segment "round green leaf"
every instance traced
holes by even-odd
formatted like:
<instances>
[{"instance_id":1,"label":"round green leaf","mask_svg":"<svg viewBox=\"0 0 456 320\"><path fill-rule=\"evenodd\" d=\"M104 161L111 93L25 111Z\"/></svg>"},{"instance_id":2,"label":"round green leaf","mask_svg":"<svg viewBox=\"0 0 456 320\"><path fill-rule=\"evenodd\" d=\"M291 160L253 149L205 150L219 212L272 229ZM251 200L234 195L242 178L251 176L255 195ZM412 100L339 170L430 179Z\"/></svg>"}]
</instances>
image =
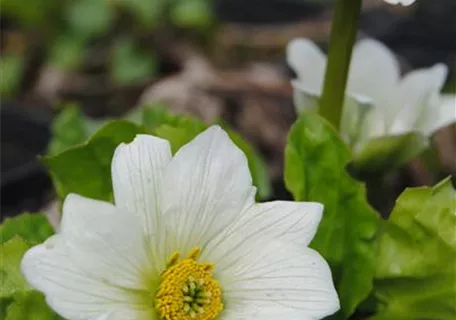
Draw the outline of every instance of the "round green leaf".
<instances>
[{"instance_id":1,"label":"round green leaf","mask_svg":"<svg viewBox=\"0 0 456 320\"><path fill-rule=\"evenodd\" d=\"M301 115L292 127L288 137L285 153L285 184L296 201L312 201L322 203L325 207L323 217L316 235L311 244L328 262L332 270L341 303L341 310L332 318L339 319L346 319L354 312L356 308L371 292L374 273L374 238L377 228L377 214L366 201L364 185L356 181L346 172L345 167L351 157L349 149L341 140L330 124L313 112Z\"/></svg>"},{"instance_id":2,"label":"round green leaf","mask_svg":"<svg viewBox=\"0 0 456 320\"><path fill-rule=\"evenodd\" d=\"M208 27L212 23L213 19L213 15L211 11L210 2L203 0L185 0L177 3L172 7L170 15L171 15L171 21L176 25L180 27L189 28L193 28L202 29Z\"/></svg>"},{"instance_id":3,"label":"round green leaf","mask_svg":"<svg viewBox=\"0 0 456 320\"><path fill-rule=\"evenodd\" d=\"M72 31L79 36L87 38L89 37L102 35L107 31L114 18L113 12L109 6L109 1L105 0L77 0L70 2L67 8L66 17Z\"/></svg>"},{"instance_id":4,"label":"round green leaf","mask_svg":"<svg viewBox=\"0 0 456 320\"><path fill-rule=\"evenodd\" d=\"M24 213L12 218L6 218L0 226L0 244L8 241L12 238L17 235L23 239L31 243L40 243L42 242L54 233L54 231L45 216L39 213Z\"/></svg>"},{"instance_id":5,"label":"round green leaf","mask_svg":"<svg viewBox=\"0 0 456 320\"><path fill-rule=\"evenodd\" d=\"M375 286L374 291L379 303L378 313L371 319L380 320L412 320L421 319L444 320L452 320L456 318L456 194L449 178L432 188L424 187L407 189L398 199L389 220L384 227L378 245Z\"/></svg>"},{"instance_id":6,"label":"round green leaf","mask_svg":"<svg viewBox=\"0 0 456 320\"><path fill-rule=\"evenodd\" d=\"M110 69L112 78L116 84L122 85L138 83L147 79L156 74L157 62L155 57L153 54L144 52L133 43L132 39L126 38L121 38L114 44Z\"/></svg>"},{"instance_id":7,"label":"round green leaf","mask_svg":"<svg viewBox=\"0 0 456 320\"><path fill-rule=\"evenodd\" d=\"M111 160L115 149L120 143L132 141L137 134L144 132L143 128L133 123L122 120L111 121L93 135L88 141L81 145L76 146L56 155L44 157L42 160L49 169L55 187L59 196L63 198L70 193L76 193L91 198L108 201L112 200Z\"/></svg>"}]
</instances>

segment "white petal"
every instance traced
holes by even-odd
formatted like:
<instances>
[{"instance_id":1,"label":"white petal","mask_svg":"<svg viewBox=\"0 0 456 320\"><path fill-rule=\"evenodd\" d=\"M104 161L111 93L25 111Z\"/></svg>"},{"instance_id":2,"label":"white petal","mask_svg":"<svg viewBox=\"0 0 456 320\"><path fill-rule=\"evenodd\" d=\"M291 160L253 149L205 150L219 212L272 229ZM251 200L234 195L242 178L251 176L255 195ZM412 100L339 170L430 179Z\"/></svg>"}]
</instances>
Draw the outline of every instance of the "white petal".
<instances>
[{"instance_id":1,"label":"white petal","mask_svg":"<svg viewBox=\"0 0 456 320\"><path fill-rule=\"evenodd\" d=\"M112 175L114 194L116 206L127 209L128 212L139 215L141 222L145 229L146 234L150 236L156 233L157 228L160 223L159 193L165 169L172 157L169 141L148 135L137 135L133 141L129 144L122 144L118 146L115 152L112 163Z\"/></svg>"},{"instance_id":2,"label":"white petal","mask_svg":"<svg viewBox=\"0 0 456 320\"><path fill-rule=\"evenodd\" d=\"M322 216L323 207L320 203L306 202L276 201L260 204L256 204L241 215L239 219L230 226L216 238L210 242L201 255L201 259L216 263L218 267L225 268L234 262L238 257L240 253L245 251L245 254L250 254L249 250L255 247L253 246L263 244L265 238L295 243L296 245L307 246L315 235Z\"/></svg>"},{"instance_id":3,"label":"white petal","mask_svg":"<svg viewBox=\"0 0 456 320\"><path fill-rule=\"evenodd\" d=\"M246 158L242 151L236 147L225 132L219 126L212 126L180 149L167 167L163 184L162 211L168 223L168 228L174 237L174 242L170 251L178 250L184 254L196 246L202 247L237 218L245 206L253 205L254 201L252 182Z\"/></svg>"},{"instance_id":4,"label":"white petal","mask_svg":"<svg viewBox=\"0 0 456 320\"><path fill-rule=\"evenodd\" d=\"M115 152L112 163L112 175L114 194L116 206L125 209L126 211L138 216L143 227L148 242L149 252L152 258L155 269L158 272L164 268L167 258L164 243L166 235L161 219L160 210L160 202L161 189L165 169L172 157L169 141L149 135L137 135L133 141L129 144L122 144L118 146Z\"/></svg>"},{"instance_id":5,"label":"white petal","mask_svg":"<svg viewBox=\"0 0 456 320\"><path fill-rule=\"evenodd\" d=\"M287 309L281 306L279 307L267 307L267 309L260 309L255 306L246 305L241 308L225 308L223 313L218 320L249 320L253 319L270 320L316 320L316 318L308 316L303 315L298 313L293 309Z\"/></svg>"},{"instance_id":6,"label":"white petal","mask_svg":"<svg viewBox=\"0 0 456 320\"><path fill-rule=\"evenodd\" d=\"M63 207L63 217L61 227L61 233L65 240L70 254L81 269L95 276L106 283L127 288L138 289L148 289L148 280L153 277L150 258L140 223L134 216L119 209L109 203L90 199L72 194L66 198Z\"/></svg>"},{"instance_id":7,"label":"white petal","mask_svg":"<svg viewBox=\"0 0 456 320\"><path fill-rule=\"evenodd\" d=\"M114 315L113 312L108 312L110 313L106 313L100 316L93 317L89 320L112 320L114 319Z\"/></svg>"},{"instance_id":8,"label":"white petal","mask_svg":"<svg viewBox=\"0 0 456 320\"><path fill-rule=\"evenodd\" d=\"M303 87L299 81L295 79L291 81L293 89L293 100L295 108L297 114L300 114L304 112L313 111L318 112L319 104L320 96L319 98L319 93L311 91Z\"/></svg>"},{"instance_id":9,"label":"white petal","mask_svg":"<svg viewBox=\"0 0 456 320\"><path fill-rule=\"evenodd\" d=\"M451 124L456 122L456 95L447 94L439 97L440 103L437 104L435 109L430 112L429 117L425 119L425 122L423 126L423 130L426 134L430 135L436 131Z\"/></svg>"},{"instance_id":10,"label":"white petal","mask_svg":"<svg viewBox=\"0 0 456 320\"><path fill-rule=\"evenodd\" d=\"M114 312L110 312L90 319L91 320L158 320L156 313L150 310L148 311L142 311L131 309L129 310L122 310Z\"/></svg>"},{"instance_id":11,"label":"white petal","mask_svg":"<svg viewBox=\"0 0 456 320\"><path fill-rule=\"evenodd\" d=\"M413 4L416 1L414 0L383 0L386 2L392 4L396 4L394 5L400 4L406 6Z\"/></svg>"},{"instance_id":12,"label":"white petal","mask_svg":"<svg viewBox=\"0 0 456 320\"><path fill-rule=\"evenodd\" d=\"M422 131L424 134L425 128L426 120L435 110L438 107L440 91L444 83L447 72L446 66L442 64L438 64L430 68L421 69L411 72L404 77L399 86L396 98L397 108L398 111L389 130L389 134L400 134L412 131Z\"/></svg>"},{"instance_id":13,"label":"white petal","mask_svg":"<svg viewBox=\"0 0 456 320\"><path fill-rule=\"evenodd\" d=\"M301 88L308 92L314 93L320 95L322 90L325 68L326 62L326 58L323 52L311 41L307 39L295 39L290 41L287 47L287 62L292 69L296 72Z\"/></svg>"},{"instance_id":14,"label":"white petal","mask_svg":"<svg viewBox=\"0 0 456 320\"><path fill-rule=\"evenodd\" d=\"M347 92L353 95L359 95L371 98L379 117L384 118L384 121L391 121L395 113L394 108L391 104L392 98L399 81L399 65L393 53L384 45L380 42L372 39L365 39L360 41L355 45L351 63L347 85Z\"/></svg>"},{"instance_id":15,"label":"white petal","mask_svg":"<svg viewBox=\"0 0 456 320\"><path fill-rule=\"evenodd\" d=\"M146 301L142 301L140 296L131 291L109 285L101 279L87 273L80 268L81 261L74 261L68 251L66 243L61 235L57 235L48 239L44 244L33 247L25 254L21 263L21 269L27 280L32 286L45 294L47 303L60 315L71 320L96 318L106 313L119 312L126 314L137 315L147 311ZM93 263L87 260L82 263ZM134 316L126 319L136 319Z\"/></svg>"},{"instance_id":16,"label":"white petal","mask_svg":"<svg viewBox=\"0 0 456 320\"><path fill-rule=\"evenodd\" d=\"M250 316L253 318L274 319L284 314L294 319L300 318L319 319L332 314L339 309L339 301L333 283L329 267L320 255L310 248L286 245L278 242L270 242L257 247L248 256L240 255L234 264L221 270L216 263L215 274L223 289L224 298L226 302L226 312L241 315L246 319Z\"/></svg>"}]
</instances>

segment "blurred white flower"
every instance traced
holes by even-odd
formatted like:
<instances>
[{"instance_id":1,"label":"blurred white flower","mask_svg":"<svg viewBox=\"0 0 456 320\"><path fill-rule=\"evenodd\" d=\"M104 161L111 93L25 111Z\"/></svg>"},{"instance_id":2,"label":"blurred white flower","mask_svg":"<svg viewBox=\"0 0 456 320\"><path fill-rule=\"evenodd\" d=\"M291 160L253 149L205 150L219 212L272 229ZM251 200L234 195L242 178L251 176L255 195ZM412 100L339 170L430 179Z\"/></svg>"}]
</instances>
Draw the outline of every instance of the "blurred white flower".
<instances>
[{"instance_id":1,"label":"blurred white flower","mask_svg":"<svg viewBox=\"0 0 456 320\"><path fill-rule=\"evenodd\" d=\"M383 0L386 2L392 4L396 4L394 5L400 4L406 6L413 4L416 1L414 0Z\"/></svg>"},{"instance_id":2,"label":"blurred white flower","mask_svg":"<svg viewBox=\"0 0 456 320\"><path fill-rule=\"evenodd\" d=\"M392 136L416 132L428 137L439 129L456 121L456 99L454 95L444 95L440 93L446 77L447 69L444 64L437 64L429 68L412 71L401 78L398 63L393 53L385 46L379 42L371 39L360 40L355 46L349 72L343 114L341 124L341 133L344 138L357 149L361 148L366 141L373 138L385 136ZM326 63L326 57L314 43L306 39L295 39L289 43L287 50L287 61L297 74L297 79L291 81L294 88L295 105L300 112L307 108L317 108L319 97L321 93Z\"/></svg>"},{"instance_id":3,"label":"blurred white flower","mask_svg":"<svg viewBox=\"0 0 456 320\"><path fill-rule=\"evenodd\" d=\"M47 303L62 316L68 319L139 320L163 319L167 320L258 319L266 320L291 319L320 319L337 311L339 303L328 265L317 252L307 247L314 235L321 218L323 207L319 203L289 202L280 201L258 204L254 201L255 192L245 156L232 142L223 130L215 125L202 133L172 156L168 141L147 135L138 135L132 143L119 145L112 160L112 175L115 205L70 194L64 202L61 232L25 253L22 263L22 271L31 285L45 294Z\"/></svg>"}]
</instances>

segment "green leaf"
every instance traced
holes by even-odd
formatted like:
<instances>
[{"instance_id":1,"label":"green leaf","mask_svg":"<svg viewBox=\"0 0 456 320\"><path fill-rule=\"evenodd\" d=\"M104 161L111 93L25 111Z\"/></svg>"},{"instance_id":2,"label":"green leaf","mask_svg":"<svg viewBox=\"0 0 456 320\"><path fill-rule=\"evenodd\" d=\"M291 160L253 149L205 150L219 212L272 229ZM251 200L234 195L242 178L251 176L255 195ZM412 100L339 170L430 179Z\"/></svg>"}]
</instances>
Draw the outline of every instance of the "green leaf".
<instances>
[{"instance_id":1,"label":"green leaf","mask_svg":"<svg viewBox=\"0 0 456 320\"><path fill-rule=\"evenodd\" d=\"M174 5L171 10L170 17L171 21L177 26L185 28L190 28L203 29L211 25L214 19L210 5L210 2L203 0L181 0Z\"/></svg>"},{"instance_id":2,"label":"green leaf","mask_svg":"<svg viewBox=\"0 0 456 320\"><path fill-rule=\"evenodd\" d=\"M73 1L68 5L66 13L66 18L73 33L82 38L86 38L103 35L109 28L114 18L113 12L109 6L109 1L103 0L76 0L78 1Z\"/></svg>"},{"instance_id":3,"label":"green leaf","mask_svg":"<svg viewBox=\"0 0 456 320\"><path fill-rule=\"evenodd\" d=\"M132 12L140 23L145 27L149 29L153 29L166 15L166 11L168 3L168 0L156 0L152 1L148 0L123 0L122 4L126 7L125 8Z\"/></svg>"},{"instance_id":4,"label":"green leaf","mask_svg":"<svg viewBox=\"0 0 456 320\"><path fill-rule=\"evenodd\" d=\"M24 67L25 61L23 56L17 55L3 55L0 60L0 94L4 97L10 97L15 94L18 89L23 76Z\"/></svg>"},{"instance_id":5,"label":"green leaf","mask_svg":"<svg viewBox=\"0 0 456 320\"><path fill-rule=\"evenodd\" d=\"M429 139L419 133L414 132L400 135L379 137L367 141L360 146L353 156L351 163L349 164L350 170L354 175L362 177L368 175L382 173L396 169L416 157L429 146Z\"/></svg>"},{"instance_id":6,"label":"green leaf","mask_svg":"<svg viewBox=\"0 0 456 320\"><path fill-rule=\"evenodd\" d=\"M64 108L56 117L53 121L52 126L52 138L49 145L48 152L49 155L54 155L83 142L88 138L85 121L81 111L75 106L70 106Z\"/></svg>"},{"instance_id":7,"label":"green leaf","mask_svg":"<svg viewBox=\"0 0 456 320\"><path fill-rule=\"evenodd\" d=\"M117 120L107 124L93 135L86 143L69 149L57 155L44 157L43 161L49 169L59 197L63 198L70 193L76 193L91 198L108 201L112 200L111 165L111 160L115 149L121 142L130 142L138 134L144 132L143 128L135 124L122 120Z\"/></svg>"},{"instance_id":8,"label":"green leaf","mask_svg":"<svg viewBox=\"0 0 456 320\"><path fill-rule=\"evenodd\" d=\"M29 213L24 213L13 218L7 218L0 226L0 244L8 241L17 235L23 239L30 243L41 243L55 232L46 218L41 214L37 213L33 214Z\"/></svg>"},{"instance_id":9,"label":"green leaf","mask_svg":"<svg viewBox=\"0 0 456 320\"><path fill-rule=\"evenodd\" d=\"M407 189L399 198L379 240L376 267L375 294L380 302L377 315L372 318L378 320L414 320L418 319L449 320L456 319L456 193L449 178L432 188L424 187Z\"/></svg>"},{"instance_id":10,"label":"green leaf","mask_svg":"<svg viewBox=\"0 0 456 320\"><path fill-rule=\"evenodd\" d=\"M285 154L285 183L288 189L293 195L296 201L313 201L322 203L325 207L323 218L311 246L321 253L330 264L336 284L341 303L341 310L334 318L346 318L353 313L357 305L368 296L372 288L372 281L374 274L374 249L373 239L376 233L377 225L377 216L374 210L370 207L365 198L365 187L360 183L356 181L346 172L345 167L351 157L349 150L329 124L322 118L313 112L302 115L293 126L289 134Z\"/></svg>"},{"instance_id":11,"label":"green leaf","mask_svg":"<svg viewBox=\"0 0 456 320\"><path fill-rule=\"evenodd\" d=\"M178 151L182 146L189 142L200 133L208 127L203 123L198 120L189 118L188 121L182 121L179 125L175 127L168 124L164 124L160 126L155 129L155 134L160 137L166 139L170 142L172 151L174 153Z\"/></svg>"},{"instance_id":12,"label":"green leaf","mask_svg":"<svg viewBox=\"0 0 456 320\"><path fill-rule=\"evenodd\" d=\"M0 279L1 283L0 290L0 298L11 298L15 293L32 290L26 282L20 270L20 263L24 254L32 246L26 242L18 236L17 236L5 242L0 245Z\"/></svg>"},{"instance_id":13,"label":"green leaf","mask_svg":"<svg viewBox=\"0 0 456 320\"><path fill-rule=\"evenodd\" d=\"M63 111L56 119L53 125L54 136L49 149L51 155L44 158L44 162L49 168L59 196L64 197L70 192L74 192L90 197L109 201L111 197L110 158L115 147L115 143L125 142L133 137L138 131L143 129L136 125L125 121L120 121L123 125L119 128L106 129L106 126L102 130L118 131L118 135L112 142L108 140L110 133L106 132L102 134L103 138L101 142L102 147L96 142L88 142L83 145L77 145L86 139L86 133L91 131L90 127L97 128L106 121L87 120L75 107ZM163 104L158 104L150 107L139 108L126 116L138 123L143 123L147 132L169 140L174 153L182 146L208 127L205 123L198 119L187 116L170 114ZM258 198L265 198L270 195L271 188L265 163L261 157L248 142L244 140L241 136L226 125L222 125L234 142L247 156L254 184L258 189ZM100 131L89 140L100 140ZM106 154L103 150L100 154L93 151L107 147Z\"/></svg>"},{"instance_id":14,"label":"green leaf","mask_svg":"<svg viewBox=\"0 0 456 320\"><path fill-rule=\"evenodd\" d=\"M155 129L162 125L179 126L180 123L188 123L192 121L191 117L179 115L171 114L168 110L167 106L163 103L155 103L152 105L147 105L141 108L142 112L142 120L143 124L149 132L154 132ZM204 127L203 121L195 120L198 122Z\"/></svg>"},{"instance_id":15,"label":"green leaf","mask_svg":"<svg viewBox=\"0 0 456 320\"><path fill-rule=\"evenodd\" d=\"M78 68L82 63L84 58L85 52L85 43L84 38L75 36L68 34L63 34L56 38L50 49L49 56L49 63L57 68L64 70L74 70Z\"/></svg>"},{"instance_id":16,"label":"green leaf","mask_svg":"<svg viewBox=\"0 0 456 320\"><path fill-rule=\"evenodd\" d=\"M24 254L33 245L23 240L20 236L16 236L1 244L0 245L0 295L1 319L10 320L28 320L53 320L62 319L51 310L47 305L42 294L34 290L27 283L20 270L20 264ZM34 236L32 240L38 240L38 238ZM29 237L28 230L25 234Z\"/></svg>"},{"instance_id":17,"label":"green leaf","mask_svg":"<svg viewBox=\"0 0 456 320\"><path fill-rule=\"evenodd\" d=\"M11 298L0 298L0 319L5 319L6 315L6 310L9 305L13 302L13 299Z\"/></svg>"},{"instance_id":18,"label":"green leaf","mask_svg":"<svg viewBox=\"0 0 456 320\"><path fill-rule=\"evenodd\" d=\"M6 317L1 319L8 320L56 320L63 319L54 312L50 308L45 301L44 295L36 291L28 291L30 292L16 294L14 301L10 304L6 310Z\"/></svg>"},{"instance_id":19,"label":"green leaf","mask_svg":"<svg viewBox=\"0 0 456 320\"><path fill-rule=\"evenodd\" d=\"M60 153L72 147L74 147L86 141L91 136L110 122L115 120L115 118L93 119L84 115L78 107L70 104L70 105L64 107L54 119L52 125L52 137L48 147L48 156L55 155ZM140 125L141 120L134 121L128 116L125 119Z\"/></svg>"},{"instance_id":20,"label":"green leaf","mask_svg":"<svg viewBox=\"0 0 456 320\"><path fill-rule=\"evenodd\" d=\"M113 48L113 51L110 70L111 71L111 75L115 83L120 85L131 84L141 82L156 74L157 65L156 56L148 52L144 52L133 43L132 39L123 37L123 38L118 39Z\"/></svg>"},{"instance_id":21,"label":"green leaf","mask_svg":"<svg viewBox=\"0 0 456 320\"><path fill-rule=\"evenodd\" d=\"M46 28L53 24L54 28L59 22L57 18L59 14L62 1L54 0L2 0L0 5L2 10L2 17L6 17L10 21L14 21L15 26L23 28L40 28L40 31L46 31Z\"/></svg>"}]
</instances>

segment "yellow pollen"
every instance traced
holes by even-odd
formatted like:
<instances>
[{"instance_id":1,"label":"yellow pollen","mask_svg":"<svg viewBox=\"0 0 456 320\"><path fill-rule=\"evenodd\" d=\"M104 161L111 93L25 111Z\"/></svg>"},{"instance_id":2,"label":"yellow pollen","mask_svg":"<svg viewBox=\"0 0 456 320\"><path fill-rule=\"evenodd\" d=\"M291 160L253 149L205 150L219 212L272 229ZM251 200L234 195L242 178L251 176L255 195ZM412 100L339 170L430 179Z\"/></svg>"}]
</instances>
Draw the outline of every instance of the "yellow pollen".
<instances>
[{"instance_id":1,"label":"yellow pollen","mask_svg":"<svg viewBox=\"0 0 456 320\"><path fill-rule=\"evenodd\" d=\"M200 248L194 248L190 253L188 258L178 261L179 257L179 253L173 253L169 260L167 269L161 274L161 282L158 289L155 302L155 308L161 320L211 320L216 319L217 315L222 311L223 307L221 296L221 288L217 281L213 278L212 272L214 265L207 263L201 263L197 262L200 252Z\"/></svg>"}]
</instances>

